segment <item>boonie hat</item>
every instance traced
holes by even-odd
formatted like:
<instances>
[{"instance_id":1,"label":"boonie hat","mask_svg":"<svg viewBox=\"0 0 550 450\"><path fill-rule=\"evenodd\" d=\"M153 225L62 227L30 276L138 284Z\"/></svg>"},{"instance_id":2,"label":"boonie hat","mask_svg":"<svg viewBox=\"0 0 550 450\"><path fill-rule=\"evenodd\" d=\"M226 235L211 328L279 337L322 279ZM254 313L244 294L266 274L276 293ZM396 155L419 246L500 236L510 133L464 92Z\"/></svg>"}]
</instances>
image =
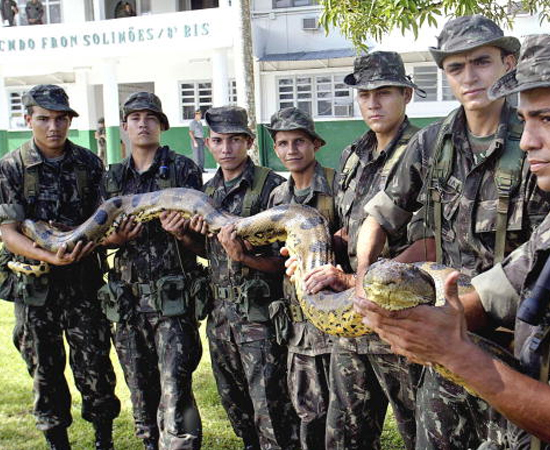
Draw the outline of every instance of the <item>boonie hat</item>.
<instances>
[{"instance_id":1,"label":"boonie hat","mask_svg":"<svg viewBox=\"0 0 550 450\"><path fill-rule=\"evenodd\" d=\"M517 56L520 48L520 43L517 38L510 36L505 36L501 28L493 21L481 15L475 15L471 16L463 16L449 21L445 24L441 33L437 38L438 42L437 47L430 47L429 49L434 60L439 68L442 68L443 59L451 55L471 50L488 45L503 49Z\"/></svg>"},{"instance_id":2,"label":"boonie hat","mask_svg":"<svg viewBox=\"0 0 550 450\"><path fill-rule=\"evenodd\" d=\"M315 131L314 121L312 119L310 115L296 107L287 107L281 109L271 116L270 125L266 127L274 141L275 139L275 134L279 131L285 131L302 130L308 134L313 139L317 139L322 142L322 146L326 144L326 141L319 135Z\"/></svg>"},{"instance_id":3,"label":"boonie hat","mask_svg":"<svg viewBox=\"0 0 550 450\"><path fill-rule=\"evenodd\" d=\"M542 34L540 35L531 35L526 37L522 45L518 63L516 68L503 76L488 90L488 98L495 99L514 93L542 87L550 87L550 34Z\"/></svg>"},{"instance_id":4,"label":"boonie hat","mask_svg":"<svg viewBox=\"0 0 550 450\"><path fill-rule=\"evenodd\" d=\"M248 126L248 118L246 110L244 108L236 106L223 106L221 107L212 107L207 110L204 117L210 129L217 133L228 134L246 134L254 139L255 135Z\"/></svg>"},{"instance_id":5,"label":"boonie hat","mask_svg":"<svg viewBox=\"0 0 550 450\"><path fill-rule=\"evenodd\" d=\"M357 57L354 61L354 67L353 72L344 78L344 83L355 88L362 90L372 90L384 86L394 86L409 87L415 89L420 96L425 97L425 92L417 86L405 72L404 64L402 58L397 52L381 51L377 51L366 55Z\"/></svg>"},{"instance_id":6,"label":"boonie hat","mask_svg":"<svg viewBox=\"0 0 550 450\"><path fill-rule=\"evenodd\" d=\"M167 116L163 113L161 100L153 93L143 91L131 94L124 103L122 108L123 116L123 121L126 121L127 117L133 112L146 110L154 113L159 119L165 130L170 128Z\"/></svg>"},{"instance_id":7,"label":"boonie hat","mask_svg":"<svg viewBox=\"0 0 550 450\"><path fill-rule=\"evenodd\" d=\"M38 106L51 111L63 111L68 112L71 117L77 117L80 115L69 106L69 99L64 89L59 86L50 84L42 84L32 87L27 93L23 95L22 102L25 107Z\"/></svg>"}]
</instances>

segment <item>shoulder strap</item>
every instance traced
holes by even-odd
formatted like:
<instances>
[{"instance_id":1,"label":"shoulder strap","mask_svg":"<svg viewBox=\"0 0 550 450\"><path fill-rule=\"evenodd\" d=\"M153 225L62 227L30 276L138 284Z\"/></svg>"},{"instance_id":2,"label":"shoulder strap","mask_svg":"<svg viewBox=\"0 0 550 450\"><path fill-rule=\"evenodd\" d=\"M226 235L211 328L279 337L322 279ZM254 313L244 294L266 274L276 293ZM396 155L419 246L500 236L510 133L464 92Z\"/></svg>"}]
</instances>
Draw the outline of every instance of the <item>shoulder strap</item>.
<instances>
[{"instance_id":1,"label":"shoulder strap","mask_svg":"<svg viewBox=\"0 0 550 450\"><path fill-rule=\"evenodd\" d=\"M451 127L460 109L457 109L447 116L444 120L439 131L434 149L434 157L428 178L428 187L430 194L427 201L432 201L434 206L434 230L436 249L436 261L442 263L442 207L440 191L440 186L446 182L450 176L454 154L454 148L450 132ZM429 206L426 210L426 214L429 214Z\"/></svg>"},{"instance_id":2,"label":"shoulder strap","mask_svg":"<svg viewBox=\"0 0 550 450\"><path fill-rule=\"evenodd\" d=\"M315 208L326 218L330 226L332 226L335 220L335 212L334 199L332 195L325 194L321 194L317 196ZM331 192L336 172L334 169L323 167L323 170L328 183L331 188Z\"/></svg>"},{"instance_id":3,"label":"shoulder strap","mask_svg":"<svg viewBox=\"0 0 550 450\"><path fill-rule=\"evenodd\" d=\"M113 164L110 164L107 171L105 175L105 189L107 197L108 198L116 197L122 195L122 187L123 167L123 163L117 163Z\"/></svg>"},{"instance_id":4,"label":"shoulder strap","mask_svg":"<svg viewBox=\"0 0 550 450\"><path fill-rule=\"evenodd\" d=\"M212 185L207 185L204 190L205 194L209 196L210 197L212 197L215 191L215 187Z\"/></svg>"},{"instance_id":5,"label":"shoulder strap","mask_svg":"<svg viewBox=\"0 0 550 450\"><path fill-rule=\"evenodd\" d=\"M403 132L395 147L393 152L389 158L387 159L382 168L381 173L381 177L387 177L394 166L401 158L411 139L419 130L419 128L413 125L409 125Z\"/></svg>"},{"instance_id":6,"label":"shoulder strap","mask_svg":"<svg viewBox=\"0 0 550 450\"><path fill-rule=\"evenodd\" d=\"M253 206L257 201L257 200L261 195L264 186L271 169L265 167L259 166L254 166L254 177L253 181L252 186L247 189L244 197L241 215L243 217L247 217L253 214L252 208Z\"/></svg>"},{"instance_id":7,"label":"shoulder strap","mask_svg":"<svg viewBox=\"0 0 550 450\"><path fill-rule=\"evenodd\" d=\"M160 190L178 186L177 185L176 173L175 160L175 152L167 148L163 148L162 151L165 152L162 158L161 158L159 170L157 177L157 183Z\"/></svg>"},{"instance_id":8,"label":"shoulder strap","mask_svg":"<svg viewBox=\"0 0 550 450\"><path fill-rule=\"evenodd\" d=\"M521 137L522 128L520 123L514 118L512 123L509 124L507 137L503 152L499 159L497 169L495 175L495 184L497 188L498 195L497 214L495 245L495 263L501 262L504 259L505 251L507 226L511 195L516 191L522 180L522 171L525 154L519 146Z\"/></svg>"},{"instance_id":9,"label":"shoulder strap","mask_svg":"<svg viewBox=\"0 0 550 450\"><path fill-rule=\"evenodd\" d=\"M31 141L27 141L21 147L21 155L23 163L24 173L24 184L23 188L24 192L24 197L29 205L33 205L36 199L39 189L39 174L35 165L30 165L31 160L30 157L30 153L32 148Z\"/></svg>"}]
</instances>

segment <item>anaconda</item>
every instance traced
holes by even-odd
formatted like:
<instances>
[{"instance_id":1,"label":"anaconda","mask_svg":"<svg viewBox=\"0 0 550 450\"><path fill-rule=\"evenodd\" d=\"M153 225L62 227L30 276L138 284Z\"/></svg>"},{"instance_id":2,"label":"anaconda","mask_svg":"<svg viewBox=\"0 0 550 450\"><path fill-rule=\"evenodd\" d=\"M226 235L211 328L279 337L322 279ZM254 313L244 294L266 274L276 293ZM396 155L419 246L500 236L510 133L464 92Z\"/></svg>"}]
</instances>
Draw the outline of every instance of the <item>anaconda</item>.
<instances>
[{"instance_id":1,"label":"anaconda","mask_svg":"<svg viewBox=\"0 0 550 450\"><path fill-rule=\"evenodd\" d=\"M205 218L210 232L217 233L223 225L234 224L237 234L254 245L263 245L277 241L285 242L290 254L296 257L298 262L295 280L297 295L305 315L320 330L336 336L356 337L372 332L362 322L362 318L354 311L353 304L354 289L337 293L326 290L314 295L305 293L302 276L312 269L325 264L334 264L334 257L331 247L331 239L325 218L313 208L296 204L278 206L249 217L243 218L219 211L212 204L207 195L193 189L173 188L144 194L115 197L103 203L87 221L72 231L60 231L43 222L23 221L22 232L44 249L55 252L64 244L69 251L80 241L97 243L114 231L123 218L131 216L138 222L145 222L156 218L164 211L176 211L188 218L196 214ZM444 301L443 282L452 269L433 263L423 263L417 266L378 266L378 270L370 270L365 279L365 287L370 299L387 308L398 309L415 306L421 303L440 303ZM476 341L508 361L513 361L512 357L494 348L494 344L476 337ZM462 291L470 289L469 280L462 276L459 284ZM439 371L446 377L460 384L460 380L439 366ZM415 287L421 295L411 295Z\"/></svg>"}]
</instances>

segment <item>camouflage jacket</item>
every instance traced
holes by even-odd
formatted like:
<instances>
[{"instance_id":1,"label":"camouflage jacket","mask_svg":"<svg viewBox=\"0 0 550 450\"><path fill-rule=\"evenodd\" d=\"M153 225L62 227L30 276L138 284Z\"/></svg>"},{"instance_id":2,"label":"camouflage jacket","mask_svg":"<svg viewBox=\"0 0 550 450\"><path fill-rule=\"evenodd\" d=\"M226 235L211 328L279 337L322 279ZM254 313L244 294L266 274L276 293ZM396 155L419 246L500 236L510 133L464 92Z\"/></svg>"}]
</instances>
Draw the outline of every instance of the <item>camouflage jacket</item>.
<instances>
[{"instance_id":1,"label":"camouflage jacket","mask_svg":"<svg viewBox=\"0 0 550 450\"><path fill-rule=\"evenodd\" d=\"M249 321L238 303L215 297L213 309L209 316L207 330L210 337L227 340L231 340L232 334L239 343L271 338L273 331L271 327L262 322ZM240 286L248 280L259 278L267 282L270 288L270 301L282 298L282 275L275 275L256 271L230 259L218 239L214 237L207 240L207 255L209 262L210 281L214 287L229 287ZM213 189L212 199L216 208L241 216L244 198L248 188L252 186L254 177L254 164L249 158L239 181L227 192L225 186L222 172L219 168L213 178L206 183L203 190ZM267 177L257 202L251 206L251 214L255 214L268 208L268 202L271 191L286 179L271 171ZM256 249L258 255L278 255L278 250L271 246Z\"/></svg>"},{"instance_id":2,"label":"camouflage jacket","mask_svg":"<svg viewBox=\"0 0 550 450\"><path fill-rule=\"evenodd\" d=\"M538 344L543 336L550 337L550 307L547 307L538 326L532 326L516 318L517 311L521 300L529 297L547 259L550 255L550 213L534 231L529 240L506 257L502 263L496 265L491 269L473 278L472 283L479 295L483 306L485 310L496 324L510 328L515 325L514 342L515 356L520 360L522 372L538 380L541 363L542 351ZM530 438L525 433L515 429L516 434L528 443Z\"/></svg>"},{"instance_id":3,"label":"camouflage jacket","mask_svg":"<svg viewBox=\"0 0 550 450\"><path fill-rule=\"evenodd\" d=\"M412 136L418 129L409 122L407 117L400 126L397 134L390 144L376 156L372 153L376 150L376 137L374 131L368 131L360 138L344 150L340 162L335 197L340 225L346 232L348 236L348 254L352 271L355 272L357 268L357 244L358 232L366 216L364 209L365 204L385 187L387 180L392 168L400 158L391 159L398 146L407 144L401 139L405 136ZM400 230L389 237L389 248L383 256L390 257L395 256L403 250L407 244L406 230ZM353 153L357 154L358 162L351 166L347 163Z\"/></svg>"},{"instance_id":4,"label":"camouflage jacket","mask_svg":"<svg viewBox=\"0 0 550 450\"><path fill-rule=\"evenodd\" d=\"M115 278L130 283L148 283L156 281L163 276L181 274L182 269L179 261L175 239L161 227L160 220L154 220L144 224L143 229L139 236L121 246L116 253L114 261ZM169 181L172 187L182 187L200 190L202 186L202 175L200 170L192 160L182 155L177 154L166 147L160 147L156 152L153 162L145 172L139 173L135 170L133 160L131 156L121 162L122 168L120 172L121 177L116 182L119 192L114 193L110 191L108 183L109 173L105 175L102 185L102 192L104 199L117 195L140 194L159 190L160 167L165 166L169 168L167 173L161 175L167 177L172 169L174 179ZM190 271L196 267L196 258L194 254L188 251L181 251L182 260L185 271Z\"/></svg>"},{"instance_id":5,"label":"camouflage jacket","mask_svg":"<svg viewBox=\"0 0 550 450\"><path fill-rule=\"evenodd\" d=\"M293 323L288 342L288 347L291 352L314 356L321 354L330 353L332 343L330 336L322 332L315 327L308 321L299 317L302 313L296 294L294 287L289 278L285 277L283 284L284 297L290 300L291 315L293 318ZM323 167L317 161L311 186L311 190L309 194L301 203L312 207L317 207L319 197L324 196L333 197L334 187L330 185L326 177ZM269 207L280 205L298 203L294 195L294 183L291 176L290 179L274 189L271 194L269 202ZM335 220L328 225L332 233L335 231L336 225Z\"/></svg>"},{"instance_id":6,"label":"camouflage jacket","mask_svg":"<svg viewBox=\"0 0 550 450\"><path fill-rule=\"evenodd\" d=\"M76 227L90 217L100 203L99 185L103 172L102 161L90 151L67 140L64 157L58 161L46 160L33 141L25 144L30 146L27 155L27 161L22 160L24 153L21 147L5 155L0 161L0 224L20 222L26 219L50 221L69 227ZM96 284L100 274L97 256L93 253L80 262L65 266L52 266L50 276L54 280L58 278L73 282L77 285L83 282L81 274L88 274L84 279L87 287L92 283ZM37 175L38 184L35 195L31 198L25 198L25 168L31 168ZM77 171L81 171L86 174L86 187L79 189Z\"/></svg>"},{"instance_id":7,"label":"camouflage jacket","mask_svg":"<svg viewBox=\"0 0 550 450\"><path fill-rule=\"evenodd\" d=\"M461 270L466 274L474 275L494 265L494 253L497 216L498 193L494 178L499 158L506 149L506 139L508 128L516 119L516 110L505 103L495 138L482 161L475 166L468 139L464 112L461 107L451 126L453 143L455 150L451 173L446 185L439 188L442 199L442 235L443 263ZM434 150L442 122L437 122L425 128L414 137L400 162L396 167L384 192L379 193L366 207L366 212L374 217L390 235L401 229L411 220L412 213L424 206L426 228L433 228L434 217L433 205L427 208L430 168L434 163ZM550 209L549 194L541 192L536 185L535 177L530 174L526 159L523 164L523 177L519 188L511 194L506 239L506 254L516 248L528 239L532 231L542 220Z\"/></svg>"}]
</instances>

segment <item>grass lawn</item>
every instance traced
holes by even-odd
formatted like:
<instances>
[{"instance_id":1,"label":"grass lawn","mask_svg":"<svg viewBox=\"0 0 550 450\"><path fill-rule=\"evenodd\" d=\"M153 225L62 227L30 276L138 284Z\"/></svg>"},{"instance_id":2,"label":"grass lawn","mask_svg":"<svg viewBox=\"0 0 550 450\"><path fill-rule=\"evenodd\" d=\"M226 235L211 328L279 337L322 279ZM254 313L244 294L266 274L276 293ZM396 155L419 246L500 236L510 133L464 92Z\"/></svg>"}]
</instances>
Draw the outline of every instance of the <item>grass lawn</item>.
<instances>
[{"instance_id":1,"label":"grass lawn","mask_svg":"<svg viewBox=\"0 0 550 450\"><path fill-rule=\"evenodd\" d=\"M32 382L27 372L23 361L13 345L11 339L13 324L13 305L0 300L0 450L41 450L46 448L42 433L36 430L31 412L32 406ZM211 373L208 347L203 335L203 358L194 376L194 389L203 422L203 450L237 450L242 448L241 440L235 436L219 401L213 377ZM134 437L129 393L123 379L122 372L114 352L112 357L117 375L117 393L122 403L122 413L115 422L115 442L117 450L142 450L141 442ZM92 425L80 419L80 396L74 386L71 372L67 368L66 375L70 384L73 397L72 411L74 422L69 431L73 450L91 450L93 446L93 434ZM403 450L404 446L396 430L395 423L392 416L388 414L383 439L383 450Z\"/></svg>"}]
</instances>

